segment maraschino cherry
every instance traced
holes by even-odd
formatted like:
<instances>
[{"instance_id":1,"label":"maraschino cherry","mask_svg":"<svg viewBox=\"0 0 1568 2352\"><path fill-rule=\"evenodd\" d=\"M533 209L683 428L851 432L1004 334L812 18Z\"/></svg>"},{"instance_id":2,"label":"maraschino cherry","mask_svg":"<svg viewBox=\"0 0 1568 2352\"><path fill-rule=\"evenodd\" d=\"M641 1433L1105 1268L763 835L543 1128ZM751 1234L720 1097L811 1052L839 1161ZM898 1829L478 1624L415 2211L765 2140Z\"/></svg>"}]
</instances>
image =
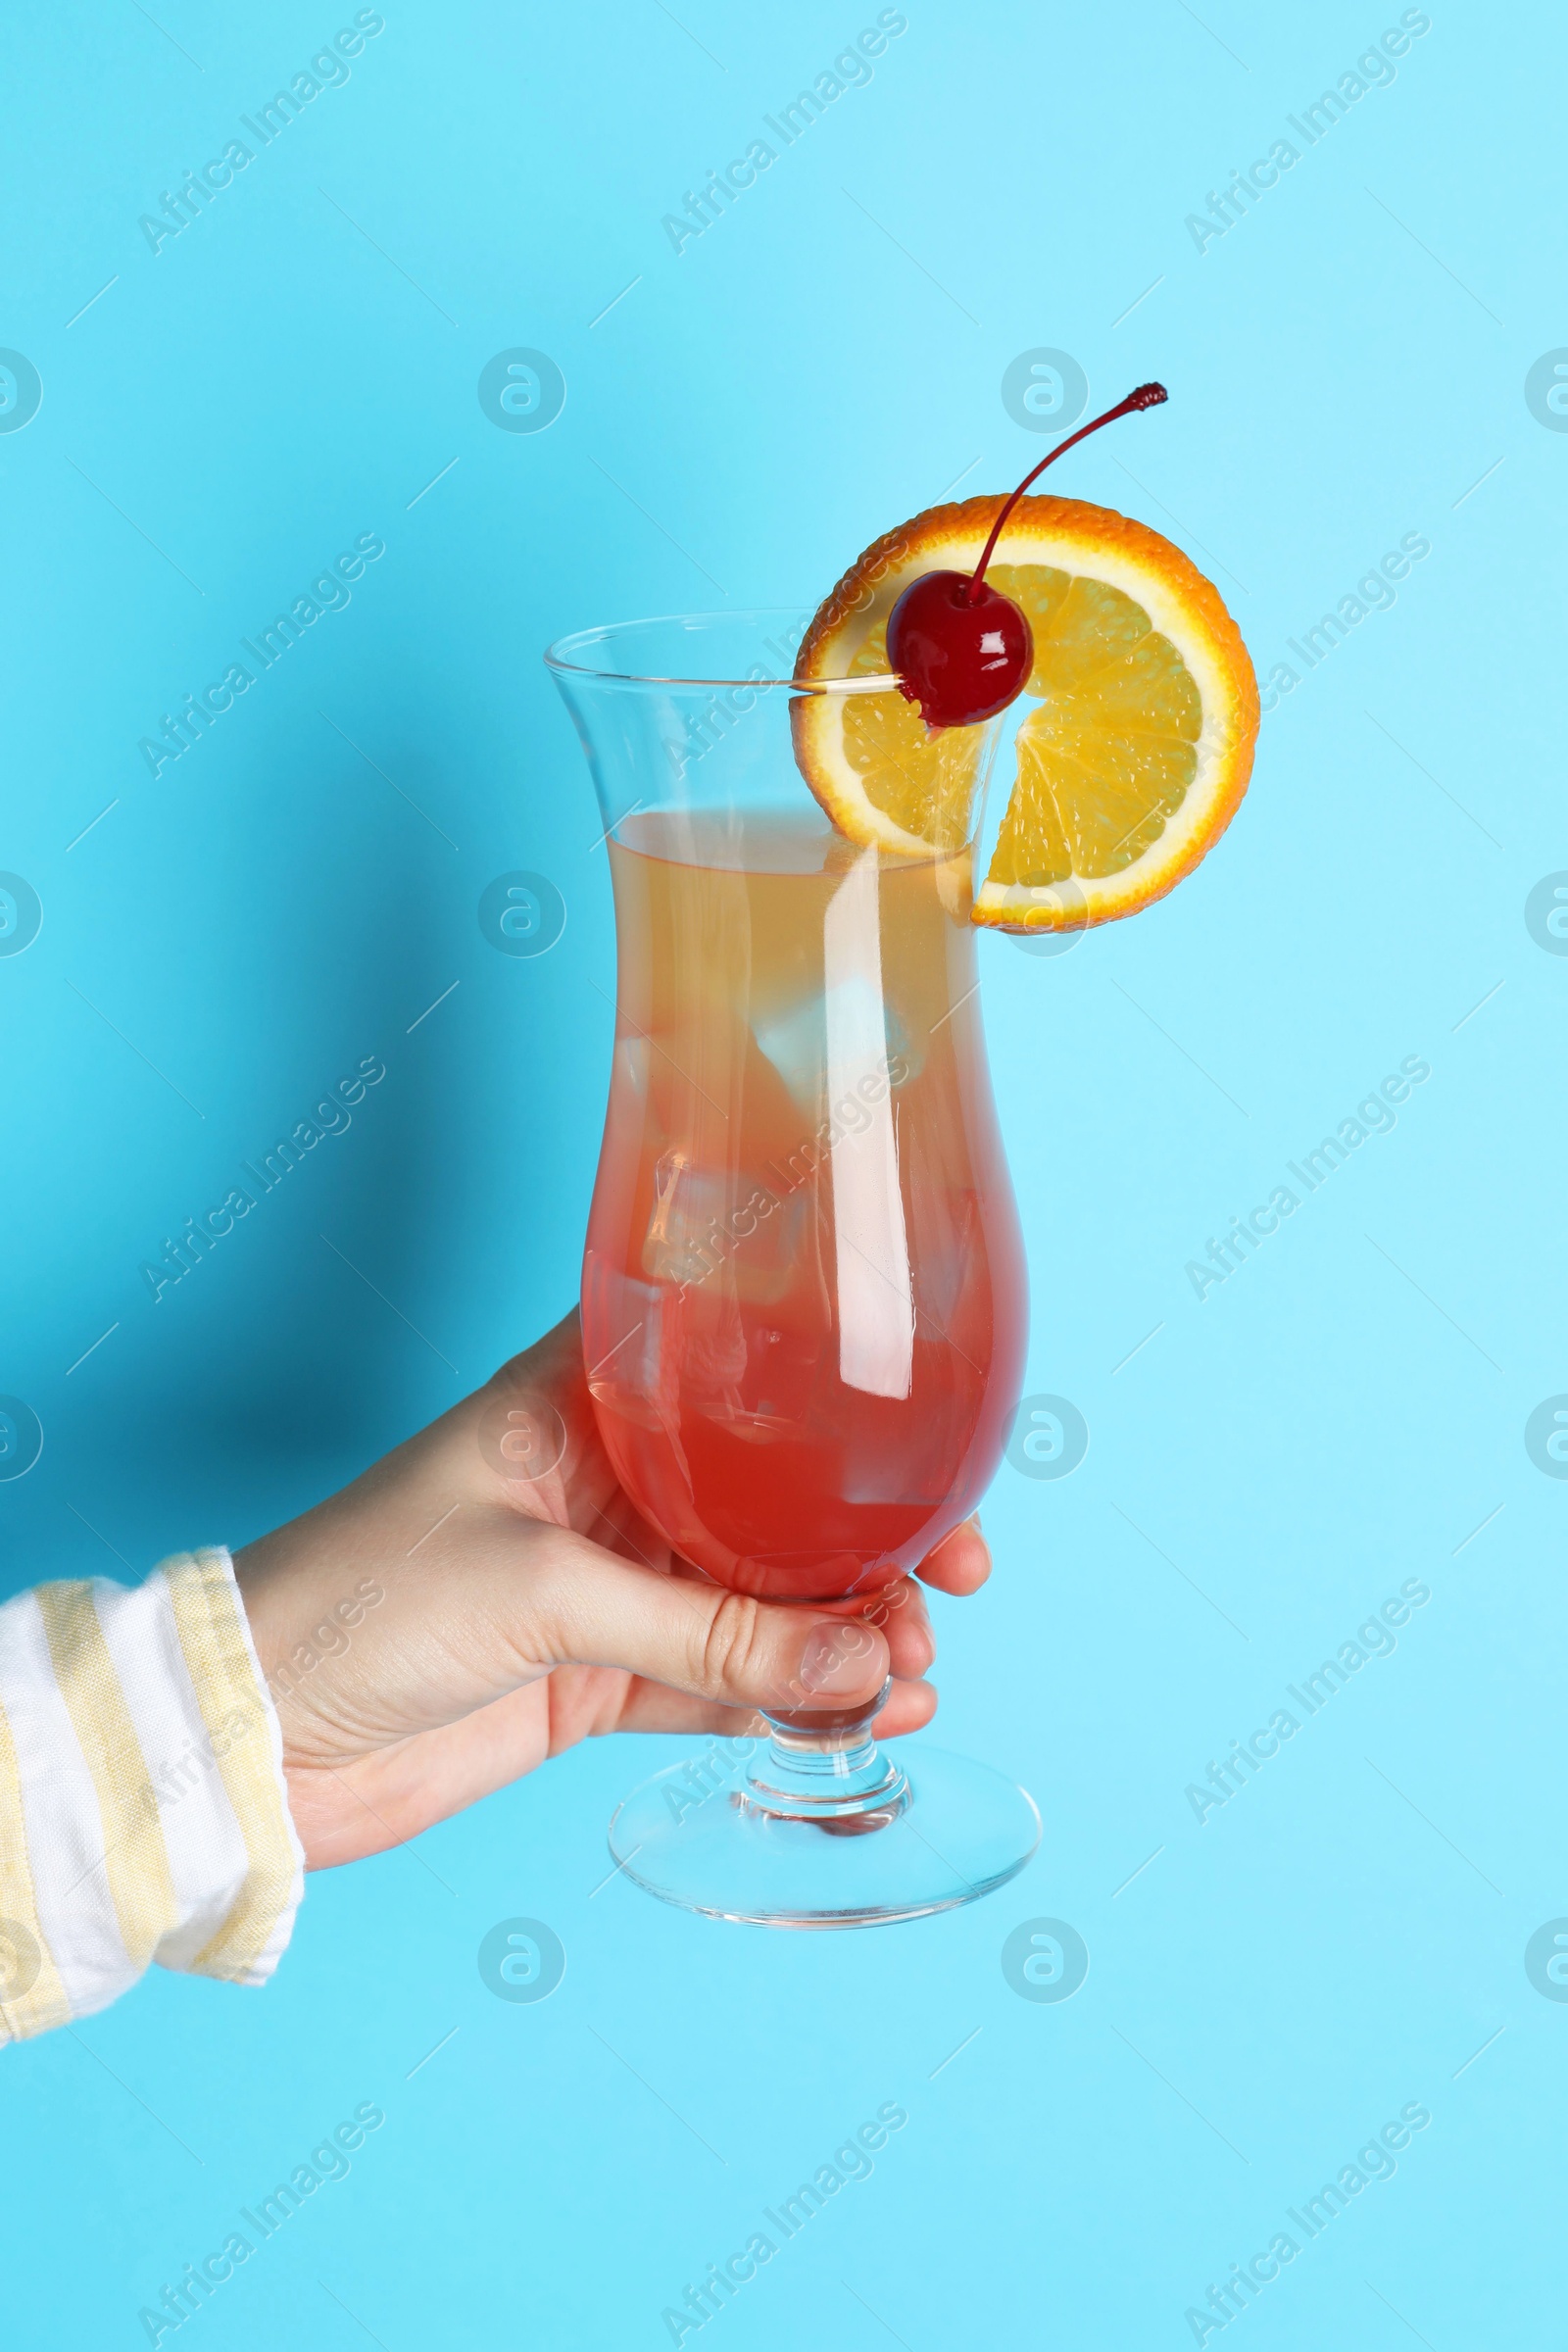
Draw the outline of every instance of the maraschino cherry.
<instances>
[{"instance_id":1,"label":"maraschino cherry","mask_svg":"<svg viewBox=\"0 0 1568 2352\"><path fill-rule=\"evenodd\" d=\"M996 715L1012 702L1025 684L1033 662L1033 631L1020 606L986 582L984 575L1003 529L1017 501L1044 470L1077 442L1121 416L1166 402L1164 386L1151 381L1063 440L1020 483L999 513L972 576L943 568L920 576L903 592L889 616L887 654L905 698L917 704L929 728L974 724Z\"/></svg>"}]
</instances>

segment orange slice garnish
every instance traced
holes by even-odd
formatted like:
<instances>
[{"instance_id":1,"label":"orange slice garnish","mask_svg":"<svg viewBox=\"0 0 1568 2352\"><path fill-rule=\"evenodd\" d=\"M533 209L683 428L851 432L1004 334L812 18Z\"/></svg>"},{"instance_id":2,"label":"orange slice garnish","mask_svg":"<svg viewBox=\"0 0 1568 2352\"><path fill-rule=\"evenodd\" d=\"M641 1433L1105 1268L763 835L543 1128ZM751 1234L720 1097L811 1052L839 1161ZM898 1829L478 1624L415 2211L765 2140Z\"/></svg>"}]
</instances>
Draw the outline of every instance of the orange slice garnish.
<instances>
[{"instance_id":1,"label":"orange slice garnish","mask_svg":"<svg viewBox=\"0 0 1568 2352\"><path fill-rule=\"evenodd\" d=\"M1200 861L1229 823L1249 781L1259 713L1255 678L1244 642L1216 590L1177 547L1137 521L1081 501L1026 495L1014 508L988 567L988 581L1022 607L1033 628L1035 655L1015 738L1016 769L989 871L973 902L974 922L1014 931L1078 929L1134 912L1162 896ZM892 694L801 696L794 709L795 751L804 775L835 825L853 840L904 855L951 853L967 841L986 728L927 729L913 705ZM991 495L929 510L868 547L817 612L795 665L801 679L887 674L886 626L895 602L911 580L932 569L973 570L1004 499Z\"/></svg>"}]
</instances>

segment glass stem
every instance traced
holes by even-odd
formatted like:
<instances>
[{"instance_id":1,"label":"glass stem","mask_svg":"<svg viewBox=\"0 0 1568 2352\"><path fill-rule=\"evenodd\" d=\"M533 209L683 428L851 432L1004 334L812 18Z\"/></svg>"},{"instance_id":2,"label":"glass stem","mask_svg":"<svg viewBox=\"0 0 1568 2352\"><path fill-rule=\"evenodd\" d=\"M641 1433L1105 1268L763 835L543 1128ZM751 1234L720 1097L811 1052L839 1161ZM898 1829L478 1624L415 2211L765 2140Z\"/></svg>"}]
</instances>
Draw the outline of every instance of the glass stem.
<instances>
[{"instance_id":1,"label":"glass stem","mask_svg":"<svg viewBox=\"0 0 1568 2352\"><path fill-rule=\"evenodd\" d=\"M751 1759L740 1797L744 1807L782 1820L812 1820L838 1835L879 1829L898 1817L909 1802L908 1784L901 1766L878 1745L869 1728L886 1700L888 1685L876 1698L862 1709L826 1711L819 1729L810 1728L812 1711L805 1709L765 1715L773 1736Z\"/></svg>"}]
</instances>

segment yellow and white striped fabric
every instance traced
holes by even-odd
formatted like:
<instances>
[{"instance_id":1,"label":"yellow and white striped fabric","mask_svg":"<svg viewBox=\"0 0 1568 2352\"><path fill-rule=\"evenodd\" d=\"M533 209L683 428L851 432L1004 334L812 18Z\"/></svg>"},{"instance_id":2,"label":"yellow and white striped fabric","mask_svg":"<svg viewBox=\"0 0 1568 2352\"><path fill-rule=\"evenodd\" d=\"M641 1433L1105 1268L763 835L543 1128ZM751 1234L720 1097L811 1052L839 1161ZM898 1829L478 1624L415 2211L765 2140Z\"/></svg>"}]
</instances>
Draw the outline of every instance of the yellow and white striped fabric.
<instances>
[{"instance_id":1,"label":"yellow and white striped fabric","mask_svg":"<svg viewBox=\"0 0 1568 2352\"><path fill-rule=\"evenodd\" d=\"M103 1579L42 1586L0 1606L0 2041L24 2038L107 2006L152 1963L253 1985L267 1982L288 1940L303 1886L303 1854L288 1812L279 1735L225 1549L175 1555L133 1590Z\"/></svg>"}]
</instances>

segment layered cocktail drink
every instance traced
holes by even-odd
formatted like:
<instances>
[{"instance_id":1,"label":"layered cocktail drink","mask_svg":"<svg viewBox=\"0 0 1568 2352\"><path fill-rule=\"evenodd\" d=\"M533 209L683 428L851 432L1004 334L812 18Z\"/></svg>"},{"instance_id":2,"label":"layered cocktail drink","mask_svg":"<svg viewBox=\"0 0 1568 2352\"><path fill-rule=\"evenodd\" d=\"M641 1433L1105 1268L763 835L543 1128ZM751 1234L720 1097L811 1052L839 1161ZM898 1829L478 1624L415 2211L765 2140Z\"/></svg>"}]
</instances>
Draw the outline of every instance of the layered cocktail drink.
<instances>
[{"instance_id":1,"label":"layered cocktail drink","mask_svg":"<svg viewBox=\"0 0 1568 2352\"><path fill-rule=\"evenodd\" d=\"M581 1284L585 1369L602 1437L623 1489L690 1570L740 1592L842 1616L847 1644L866 1638L855 1621L895 1604L903 1580L974 1507L1001 1459L1021 1378L1027 1309L1020 1235L992 1102L980 1025L970 836L994 737L984 726L964 731L956 765L963 812L930 847L855 843L832 823L801 775L802 707L828 695L856 706L837 741L920 742L925 732L886 674L809 689L793 680L777 615L721 615L587 633L550 656L596 775L613 881L618 969L612 1072ZM795 1927L872 1923L964 1902L1019 1869L1038 1838L1038 1817L1025 1794L990 1769L923 1747L909 1772L871 1734L880 1699L853 1710L782 1688L722 1799L695 1805L680 1764L644 1786L616 1813L611 1845L630 1876L670 1901L728 1917Z\"/></svg>"},{"instance_id":2,"label":"layered cocktail drink","mask_svg":"<svg viewBox=\"0 0 1568 2352\"><path fill-rule=\"evenodd\" d=\"M849 1643L978 1500L1001 1458L1022 1381L1026 1313L1023 1258L979 1027L978 931L1049 934L1115 920L1164 896L1218 839L1247 787L1259 710L1250 661L1216 590L1169 541L1130 518L1071 500L1024 496L1037 474L1092 431L1166 401L1151 382L1060 442L1011 494L933 508L871 544L803 626L777 614L722 614L634 623L561 641L547 658L576 723L601 801L613 878L619 969L612 1078L582 1275L585 1369L602 1437L623 1489L690 1572L757 1598L833 1611ZM1035 1849L1039 1818L1024 1791L985 1766L920 1745L905 1770L871 1735L879 1704L825 1709L795 1688L764 1709L773 1735L718 1803L677 1764L637 1790L612 1822L611 1847L626 1873L671 1902L740 1920L800 1927L868 1924L952 1907L1005 1883ZM979 858L987 774L1005 733L1011 788L987 858Z\"/></svg>"},{"instance_id":3,"label":"layered cocktail drink","mask_svg":"<svg viewBox=\"0 0 1568 2352\"><path fill-rule=\"evenodd\" d=\"M908 1570L974 1507L998 1464L1021 1372L1026 1313L1023 1257L981 1046L968 853L921 860L852 846L812 811L765 807L744 811L632 814L610 839L620 966L613 1074L583 1271L583 1347L601 1430L620 1480L677 1550L715 1581L769 1598L825 1601L876 1591Z\"/></svg>"}]
</instances>

